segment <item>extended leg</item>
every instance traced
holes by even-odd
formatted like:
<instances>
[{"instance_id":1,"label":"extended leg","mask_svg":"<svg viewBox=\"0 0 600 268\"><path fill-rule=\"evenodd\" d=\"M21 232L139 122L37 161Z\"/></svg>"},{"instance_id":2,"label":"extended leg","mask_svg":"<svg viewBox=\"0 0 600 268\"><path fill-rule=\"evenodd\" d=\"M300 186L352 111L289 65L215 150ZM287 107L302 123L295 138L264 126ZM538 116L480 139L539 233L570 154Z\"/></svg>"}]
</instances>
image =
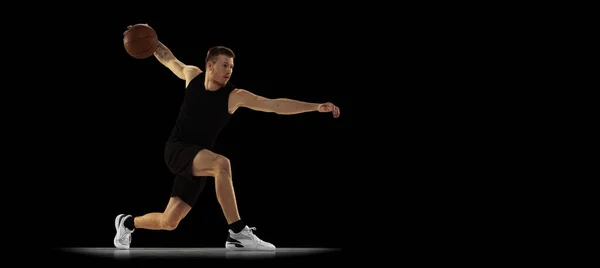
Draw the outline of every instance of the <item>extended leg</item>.
<instances>
[{"instance_id":1,"label":"extended leg","mask_svg":"<svg viewBox=\"0 0 600 268\"><path fill-rule=\"evenodd\" d=\"M191 206L182 201L179 197L171 197L166 208L163 212L156 212L150 213L140 216L134 218L134 227L139 229L160 230L172 230L176 229L179 223L188 213L191 209Z\"/></svg>"},{"instance_id":2,"label":"extended leg","mask_svg":"<svg viewBox=\"0 0 600 268\"><path fill-rule=\"evenodd\" d=\"M190 206L177 197L171 197L164 212L155 212L146 214L142 216L134 217L122 214L117 216L115 220L116 236L115 234L114 243L115 247L122 249L129 249L131 242L131 235L135 229L166 230L174 230L182 219L187 215L191 208Z\"/></svg>"}]
</instances>

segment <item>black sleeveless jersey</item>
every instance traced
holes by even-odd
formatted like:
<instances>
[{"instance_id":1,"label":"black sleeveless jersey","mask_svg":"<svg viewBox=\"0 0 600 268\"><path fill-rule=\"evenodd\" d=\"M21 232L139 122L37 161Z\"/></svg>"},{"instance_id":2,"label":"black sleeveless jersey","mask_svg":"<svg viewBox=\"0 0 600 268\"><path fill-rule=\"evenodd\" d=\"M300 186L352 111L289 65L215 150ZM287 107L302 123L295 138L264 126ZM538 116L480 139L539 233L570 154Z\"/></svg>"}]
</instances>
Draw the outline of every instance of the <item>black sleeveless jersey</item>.
<instances>
[{"instance_id":1,"label":"black sleeveless jersey","mask_svg":"<svg viewBox=\"0 0 600 268\"><path fill-rule=\"evenodd\" d=\"M171 133L169 140L174 140L186 143L197 144L208 149L212 149L217 138L221 131L228 123L231 116L228 112L228 105L229 95L235 87L229 82L223 87L215 91L206 90L204 84L206 72L202 72L191 81L185 91L185 95L178 114L175 125Z\"/></svg>"}]
</instances>

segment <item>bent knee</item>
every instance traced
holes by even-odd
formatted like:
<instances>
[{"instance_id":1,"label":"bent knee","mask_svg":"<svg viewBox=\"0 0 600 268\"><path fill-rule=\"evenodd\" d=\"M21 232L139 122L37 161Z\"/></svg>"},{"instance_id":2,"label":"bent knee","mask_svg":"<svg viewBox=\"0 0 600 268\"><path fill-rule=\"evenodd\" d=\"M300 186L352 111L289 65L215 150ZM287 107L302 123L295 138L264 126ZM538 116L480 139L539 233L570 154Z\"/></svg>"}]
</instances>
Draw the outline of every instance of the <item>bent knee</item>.
<instances>
[{"instance_id":1,"label":"bent knee","mask_svg":"<svg viewBox=\"0 0 600 268\"><path fill-rule=\"evenodd\" d=\"M163 217L161 219L161 223L162 229L171 231L176 229L179 223L179 220L169 217L164 214L163 213Z\"/></svg>"},{"instance_id":2,"label":"bent knee","mask_svg":"<svg viewBox=\"0 0 600 268\"><path fill-rule=\"evenodd\" d=\"M214 163L215 172L218 174L221 173L229 173L231 168L230 164L230 160L227 157L219 155L215 160Z\"/></svg>"}]
</instances>

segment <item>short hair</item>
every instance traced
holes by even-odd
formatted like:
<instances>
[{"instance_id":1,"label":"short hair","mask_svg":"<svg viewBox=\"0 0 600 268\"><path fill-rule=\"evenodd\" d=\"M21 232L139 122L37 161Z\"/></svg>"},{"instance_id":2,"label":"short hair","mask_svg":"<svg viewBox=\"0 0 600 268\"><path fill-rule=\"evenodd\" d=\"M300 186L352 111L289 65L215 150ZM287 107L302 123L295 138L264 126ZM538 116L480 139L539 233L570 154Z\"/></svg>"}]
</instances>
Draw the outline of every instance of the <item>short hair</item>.
<instances>
[{"instance_id":1,"label":"short hair","mask_svg":"<svg viewBox=\"0 0 600 268\"><path fill-rule=\"evenodd\" d=\"M205 60L205 64L212 60L216 57L220 55L225 55L232 58L236 58L234 53L230 48L223 46L214 46L209 49Z\"/></svg>"}]
</instances>

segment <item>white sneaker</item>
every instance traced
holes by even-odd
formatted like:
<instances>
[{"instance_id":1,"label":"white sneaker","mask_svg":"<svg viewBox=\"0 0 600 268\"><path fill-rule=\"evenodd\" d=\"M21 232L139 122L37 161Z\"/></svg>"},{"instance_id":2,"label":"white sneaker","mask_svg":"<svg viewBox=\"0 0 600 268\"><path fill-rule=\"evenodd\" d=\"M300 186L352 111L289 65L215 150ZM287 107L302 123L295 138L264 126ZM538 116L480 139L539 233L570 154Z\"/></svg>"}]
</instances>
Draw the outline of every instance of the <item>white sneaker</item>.
<instances>
[{"instance_id":1,"label":"white sneaker","mask_svg":"<svg viewBox=\"0 0 600 268\"><path fill-rule=\"evenodd\" d=\"M245 226L243 230L238 233L235 233L231 230L229 230L229 234L226 243L226 248L230 250L260 250L271 251L277 249L273 244L263 241L253 234L253 229L255 232L256 228L252 227Z\"/></svg>"},{"instance_id":2,"label":"white sneaker","mask_svg":"<svg viewBox=\"0 0 600 268\"><path fill-rule=\"evenodd\" d=\"M129 249L131 242L131 234L135 230L130 230L125 227L124 223L127 218L131 217L131 215L120 214L116 217L115 221L115 225L116 233L114 240L114 244L116 248L121 249Z\"/></svg>"}]
</instances>

